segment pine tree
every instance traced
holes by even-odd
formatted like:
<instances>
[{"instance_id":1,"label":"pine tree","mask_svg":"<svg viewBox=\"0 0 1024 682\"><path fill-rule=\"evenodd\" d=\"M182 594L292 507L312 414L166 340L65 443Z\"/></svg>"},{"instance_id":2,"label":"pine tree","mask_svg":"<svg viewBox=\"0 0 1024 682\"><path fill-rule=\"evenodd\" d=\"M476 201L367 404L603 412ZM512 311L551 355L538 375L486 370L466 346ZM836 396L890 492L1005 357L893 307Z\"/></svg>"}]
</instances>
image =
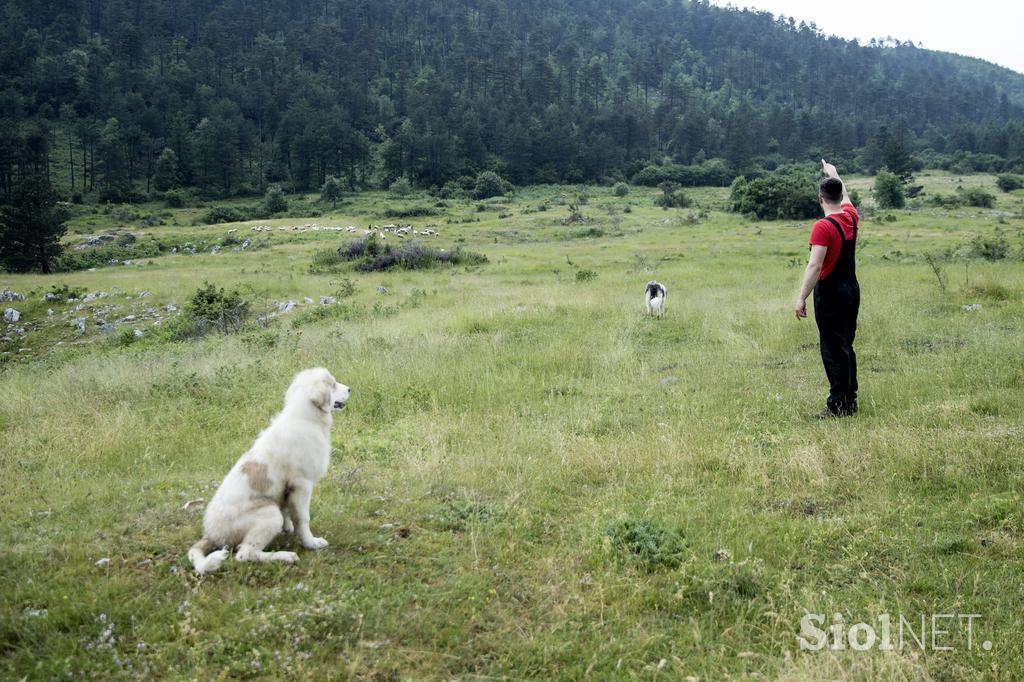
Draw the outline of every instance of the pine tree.
<instances>
[{"instance_id":1,"label":"pine tree","mask_svg":"<svg viewBox=\"0 0 1024 682\"><path fill-rule=\"evenodd\" d=\"M44 173L37 173L23 179L16 187L12 202L0 216L0 261L7 270L13 272L23 272L37 268L45 274L51 273L51 261L62 253L60 241L65 232L66 213L59 205L52 188Z\"/></svg>"},{"instance_id":2,"label":"pine tree","mask_svg":"<svg viewBox=\"0 0 1024 682\"><path fill-rule=\"evenodd\" d=\"M178 158L176 153L170 148L164 148L157 160L153 180L153 185L156 190L162 192L168 191L178 185Z\"/></svg>"}]
</instances>

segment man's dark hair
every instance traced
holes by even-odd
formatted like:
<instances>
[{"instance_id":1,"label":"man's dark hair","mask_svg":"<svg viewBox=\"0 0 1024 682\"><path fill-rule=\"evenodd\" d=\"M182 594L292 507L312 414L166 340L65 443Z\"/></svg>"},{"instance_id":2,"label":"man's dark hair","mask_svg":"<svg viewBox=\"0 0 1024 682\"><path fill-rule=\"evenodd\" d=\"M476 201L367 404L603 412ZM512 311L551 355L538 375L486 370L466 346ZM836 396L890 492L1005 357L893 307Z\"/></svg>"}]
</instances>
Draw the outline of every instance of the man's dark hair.
<instances>
[{"instance_id":1,"label":"man's dark hair","mask_svg":"<svg viewBox=\"0 0 1024 682\"><path fill-rule=\"evenodd\" d=\"M821 180L819 187L819 193L828 203L837 203L841 201L843 194L843 184L839 179L829 177Z\"/></svg>"}]
</instances>

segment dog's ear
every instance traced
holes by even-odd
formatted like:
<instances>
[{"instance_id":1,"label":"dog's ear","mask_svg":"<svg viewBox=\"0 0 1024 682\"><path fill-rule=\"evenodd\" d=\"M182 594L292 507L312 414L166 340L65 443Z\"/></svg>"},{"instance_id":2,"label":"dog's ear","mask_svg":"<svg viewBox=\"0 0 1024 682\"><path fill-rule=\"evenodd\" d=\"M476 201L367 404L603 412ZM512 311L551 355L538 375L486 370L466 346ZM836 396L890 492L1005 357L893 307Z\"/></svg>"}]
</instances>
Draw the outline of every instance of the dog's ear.
<instances>
[{"instance_id":1,"label":"dog's ear","mask_svg":"<svg viewBox=\"0 0 1024 682\"><path fill-rule=\"evenodd\" d=\"M324 378L315 382L313 386L310 398L313 403L319 408L323 410L328 410L330 406L332 383L328 378Z\"/></svg>"}]
</instances>

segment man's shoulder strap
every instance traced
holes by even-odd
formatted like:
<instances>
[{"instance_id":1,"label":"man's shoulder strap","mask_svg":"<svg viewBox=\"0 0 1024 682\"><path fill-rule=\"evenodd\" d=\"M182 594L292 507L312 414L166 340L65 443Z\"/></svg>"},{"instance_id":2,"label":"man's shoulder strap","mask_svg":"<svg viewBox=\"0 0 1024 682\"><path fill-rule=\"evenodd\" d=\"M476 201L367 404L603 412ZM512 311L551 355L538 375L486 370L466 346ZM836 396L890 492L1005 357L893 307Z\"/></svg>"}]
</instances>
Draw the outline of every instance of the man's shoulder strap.
<instances>
[{"instance_id":1,"label":"man's shoulder strap","mask_svg":"<svg viewBox=\"0 0 1024 682\"><path fill-rule=\"evenodd\" d=\"M830 216L826 216L824 219L831 223L836 229L842 241L846 242L847 240L844 233L842 228L838 221ZM856 221L854 224L854 228L856 231Z\"/></svg>"}]
</instances>

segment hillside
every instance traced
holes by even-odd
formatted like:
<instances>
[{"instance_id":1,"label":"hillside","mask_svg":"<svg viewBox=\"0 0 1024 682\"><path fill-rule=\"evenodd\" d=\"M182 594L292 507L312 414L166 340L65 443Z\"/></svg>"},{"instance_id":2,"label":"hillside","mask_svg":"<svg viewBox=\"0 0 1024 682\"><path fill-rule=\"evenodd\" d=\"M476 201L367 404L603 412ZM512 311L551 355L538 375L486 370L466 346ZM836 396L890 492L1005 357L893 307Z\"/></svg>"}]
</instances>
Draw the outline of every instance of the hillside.
<instances>
[{"instance_id":1,"label":"hillside","mask_svg":"<svg viewBox=\"0 0 1024 682\"><path fill-rule=\"evenodd\" d=\"M196 187L205 193L244 194L278 182L300 189L316 188L331 174L353 187L385 186L402 175L420 186L436 186L490 167L516 183L599 180L609 176L628 177L654 159L688 164L719 157L731 173L821 153L851 161L884 124L906 146L919 152L989 154L986 170L1002 170L1024 163L1024 75L981 61L902 45L895 47L862 46L770 14L715 7L703 2L610 0L497 1L435 0L288 0L49 2L7 1L0 31L0 190L6 196L24 167L58 165L63 192L97 192L109 200L132 198L132 188L150 189L161 151L168 148L158 185Z\"/></svg>"}]
</instances>

